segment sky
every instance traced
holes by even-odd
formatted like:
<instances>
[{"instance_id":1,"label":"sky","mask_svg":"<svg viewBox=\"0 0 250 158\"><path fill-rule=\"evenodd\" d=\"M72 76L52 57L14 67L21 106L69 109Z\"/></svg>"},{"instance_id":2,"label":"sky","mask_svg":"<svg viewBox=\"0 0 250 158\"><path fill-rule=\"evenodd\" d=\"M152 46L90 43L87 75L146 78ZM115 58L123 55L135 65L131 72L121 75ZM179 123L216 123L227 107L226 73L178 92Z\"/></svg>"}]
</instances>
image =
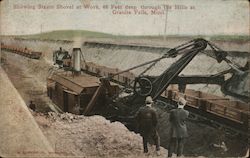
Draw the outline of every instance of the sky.
<instances>
[{"instance_id":1,"label":"sky","mask_svg":"<svg viewBox=\"0 0 250 158\"><path fill-rule=\"evenodd\" d=\"M249 4L248 0L3 0L1 3L1 35L11 35L32 34L55 30L86 30L102 32L117 35L204 35L249 35ZM76 8L87 4L94 5L98 5L99 9L92 9ZM152 8L158 8L159 15L151 15ZM148 15L140 14L135 14L135 10L140 11L145 11ZM123 9L116 9L110 7L114 6L121 6ZM39 5L46 6L47 9L39 9ZM63 9L59 6L69 6L69 9ZM132 14L116 14L120 12L126 13L129 12ZM164 5L172 7L164 10ZM102 9L108 5L108 9ZM145 7L152 7L147 9Z\"/></svg>"}]
</instances>

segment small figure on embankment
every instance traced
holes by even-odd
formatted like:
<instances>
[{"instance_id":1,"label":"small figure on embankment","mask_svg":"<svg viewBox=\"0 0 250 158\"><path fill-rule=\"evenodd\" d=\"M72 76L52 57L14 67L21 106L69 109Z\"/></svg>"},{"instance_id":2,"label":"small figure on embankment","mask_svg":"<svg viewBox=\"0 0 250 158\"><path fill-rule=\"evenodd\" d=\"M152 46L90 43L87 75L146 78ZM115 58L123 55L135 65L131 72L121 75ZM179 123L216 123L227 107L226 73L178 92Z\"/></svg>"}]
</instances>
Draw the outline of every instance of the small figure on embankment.
<instances>
[{"instance_id":1,"label":"small figure on embankment","mask_svg":"<svg viewBox=\"0 0 250 158\"><path fill-rule=\"evenodd\" d=\"M29 107L32 111L36 111L36 105L32 102L34 101L30 101Z\"/></svg>"}]
</instances>

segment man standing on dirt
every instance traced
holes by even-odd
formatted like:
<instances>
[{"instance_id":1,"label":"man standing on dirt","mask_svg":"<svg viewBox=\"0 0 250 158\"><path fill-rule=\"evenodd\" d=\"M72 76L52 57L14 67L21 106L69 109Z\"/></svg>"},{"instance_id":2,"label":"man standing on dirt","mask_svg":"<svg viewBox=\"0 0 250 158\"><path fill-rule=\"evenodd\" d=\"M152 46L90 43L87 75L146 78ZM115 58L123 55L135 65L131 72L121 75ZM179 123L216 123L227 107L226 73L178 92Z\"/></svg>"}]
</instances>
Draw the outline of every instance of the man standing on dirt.
<instances>
[{"instance_id":1,"label":"man standing on dirt","mask_svg":"<svg viewBox=\"0 0 250 158\"><path fill-rule=\"evenodd\" d=\"M170 115L169 119L171 127L170 132L170 142L169 146L168 157L172 157L172 153L176 151L177 148L177 155L178 157L183 155L184 143L185 138L188 136L186 124L186 122L185 122L188 117L189 113L187 110L184 110L184 106L185 106L187 102L184 98L180 97L178 103L178 108L170 111Z\"/></svg>"},{"instance_id":2,"label":"man standing on dirt","mask_svg":"<svg viewBox=\"0 0 250 158\"><path fill-rule=\"evenodd\" d=\"M156 146L156 149L157 155L160 155L160 141L158 133L156 128L158 120L157 119L157 115L156 111L152 106L153 102L152 97L148 96L146 99L145 104L146 102L146 106L140 108L136 115L136 119L138 124L138 128L140 133L143 138L143 143L144 153L148 153L148 149L147 144L148 143L150 138L152 138Z\"/></svg>"},{"instance_id":3,"label":"man standing on dirt","mask_svg":"<svg viewBox=\"0 0 250 158\"><path fill-rule=\"evenodd\" d=\"M34 111L36 110L36 105L32 102L34 101L30 101L29 108Z\"/></svg>"}]
</instances>

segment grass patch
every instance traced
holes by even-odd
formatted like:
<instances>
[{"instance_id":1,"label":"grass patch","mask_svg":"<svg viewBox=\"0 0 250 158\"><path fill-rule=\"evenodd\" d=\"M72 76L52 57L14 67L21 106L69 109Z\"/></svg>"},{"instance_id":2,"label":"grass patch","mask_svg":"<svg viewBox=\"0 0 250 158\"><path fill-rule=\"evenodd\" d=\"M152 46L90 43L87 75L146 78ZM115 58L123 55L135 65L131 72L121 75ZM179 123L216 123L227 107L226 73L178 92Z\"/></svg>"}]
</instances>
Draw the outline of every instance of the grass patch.
<instances>
[{"instance_id":1,"label":"grass patch","mask_svg":"<svg viewBox=\"0 0 250 158\"><path fill-rule=\"evenodd\" d=\"M32 39L43 39L62 40L72 40L75 38L102 38L121 39L144 39L161 40L165 38L168 39L180 38L181 39L185 38L186 39L203 38L214 41L226 41L243 42L250 41L250 37L245 35L219 35L209 36L197 35L193 36L185 35L168 35L164 37L164 35L149 35L135 36L115 35L104 33L91 31L81 30L56 30L58 31L45 32L45 33L29 35L25 35L13 36L16 37Z\"/></svg>"},{"instance_id":2,"label":"grass patch","mask_svg":"<svg viewBox=\"0 0 250 158\"><path fill-rule=\"evenodd\" d=\"M91 37L95 38L108 37L112 37L113 35L105 33L89 31L81 30L60 30L56 31L46 32L45 33L29 35L21 35L16 37L19 37L24 38L39 39L43 39L66 40L73 40L74 38L83 37Z\"/></svg>"},{"instance_id":3,"label":"grass patch","mask_svg":"<svg viewBox=\"0 0 250 158\"><path fill-rule=\"evenodd\" d=\"M168 35L165 37L162 35L158 35L160 36L133 36L133 38L138 38L155 39L165 39L163 38L170 39L178 38L183 39L188 39L203 38L208 40L217 41L233 41L237 42L237 41L239 42L250 41L250 36L244 35L215 35L211 36L201 35L189 35L191 36L187 35Z\"/></svg>"},{"instance_id":4,"label":"grass patch","mask_svg":"<svg viewBox=\"0 0 250 158\"><path fill-rule=\"evenodd\" d=\"M228 41L240 41L238 42L243 41L241 42L246 41L250 41L250 36L244 35L214 35L216 36L211 36L211 40L215 40Z\"/></svg>"}]
</instances>

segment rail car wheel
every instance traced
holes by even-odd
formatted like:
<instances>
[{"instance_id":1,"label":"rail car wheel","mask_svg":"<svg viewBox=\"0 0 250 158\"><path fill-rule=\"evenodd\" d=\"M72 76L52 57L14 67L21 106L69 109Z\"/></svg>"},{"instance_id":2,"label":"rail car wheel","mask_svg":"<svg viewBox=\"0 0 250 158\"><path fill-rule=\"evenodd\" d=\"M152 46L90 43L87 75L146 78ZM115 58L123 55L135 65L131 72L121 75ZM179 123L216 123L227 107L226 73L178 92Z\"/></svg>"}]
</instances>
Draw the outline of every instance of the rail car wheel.
<instances>
[{"instance_id":1,"label":"rail car wheel","mask_svg":"<svg viewBox=\"0 0 250 158\"><path fill-rule=\"evenodd\" d=\"M134 92L141 96L146 96L150 95L150 94L152 91L152 83L148 78L142 77L143 78L138 78L135 80L134 87Z\"/></svg>"}]
</instances>

